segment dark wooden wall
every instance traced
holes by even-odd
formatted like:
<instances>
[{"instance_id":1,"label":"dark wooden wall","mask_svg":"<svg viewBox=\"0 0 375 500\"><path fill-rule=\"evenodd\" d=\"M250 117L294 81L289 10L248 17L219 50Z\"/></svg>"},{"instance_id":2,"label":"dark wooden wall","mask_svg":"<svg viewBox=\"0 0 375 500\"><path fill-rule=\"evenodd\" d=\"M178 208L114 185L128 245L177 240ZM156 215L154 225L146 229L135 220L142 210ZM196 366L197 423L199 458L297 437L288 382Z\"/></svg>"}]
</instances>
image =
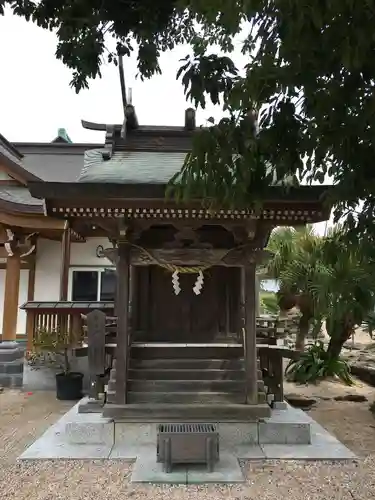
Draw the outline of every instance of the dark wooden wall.
<instances>
[{"instance_id":1,"label":"dark wooden wall","mask_svg":"<svg viewBox=\"0 0 375 500\"><path fill-rule=\"evenodd\" d=\"M228 338L235 339L240 332L241 327L240 318L241 314L240 299L240 268L215 266L204 272L204 284L201 294L197 296L193 291L193 287L197 278L197 274L180 274L181 293L176 296L172 286L172 276L170 272L158 266L140 266L135 268L133 275L134 283L132 307L132 326L134 340L143 341L188 342L206 342L222 340Z\"/></svg>"}]
</instances>

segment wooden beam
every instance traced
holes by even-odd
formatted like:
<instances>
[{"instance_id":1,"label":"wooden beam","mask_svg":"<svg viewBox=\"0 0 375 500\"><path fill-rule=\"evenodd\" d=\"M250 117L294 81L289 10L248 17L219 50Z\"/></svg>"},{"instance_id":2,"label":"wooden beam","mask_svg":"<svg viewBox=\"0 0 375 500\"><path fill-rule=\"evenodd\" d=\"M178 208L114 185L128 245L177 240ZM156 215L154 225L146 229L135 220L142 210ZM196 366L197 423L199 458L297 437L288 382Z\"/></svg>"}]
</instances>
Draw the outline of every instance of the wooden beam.
<instances>
[{"instance_id":1,"label":"wooden beam","mask_svg":"<svg viewBox=\"0 0 375 500\"><path fill-rule=\"evenodd\" d=\"M1 180L0 181L0 186L18 186L22 185L19 181L12 179L3 179Z\"/></svg>"},{"instance_id":2,"label":"wooden beam","mask_svg":"<svg viewBox=\"0 0 375 500\"><path fill-rule=\"evenodd\" d=\"M7 340L9 341L16 340L16 336L18 312L19 288L21 264L19 253L16 253L12 256L8 256L7 261L4 296L3 317L3 324L2 337L3 341Z\"/></svg>"},{"instance_id":3,"label":"wooden beam","mask_svg":"<svg viewBox=\"0 0 375 500\"><path fill-rule=\"evenodd\" d=\"M65 221L61 220L55 219L41 215L42 216L30 216L23 214L18 215L1 212L0 215L0 223L1 223L7 226L21 227L35 230L36 231L45 229L50 230L58 230L62 231L64 228Z\"/></svg>"},{"instance_id":4,"label":"wooden beam","mask_svg":"<svg viewBox=\"0 0 375 500\"><path fill-rule=\"evenodd\" d=\"M68 288L69 272L70 262L71 240L71 235L70 226L67 220L65 223L62 241L61 250L61 260L60 283L60 292L59 296L61 301L66 301L68 298Z\"/></svg>"},{"instance_id":5,"label":"wooden beam","mask_svg":"<svg viewBox=\"0 0 375 500\"><path fill-rule=\"evenodd\" d=\"M255 274L256 268L255 264L249 264L244 267L243 275L244 283L245 322L244 343L245 378L246 404L258 404L257 373L257 359L256 336L256 302L255 279Z\"/></svg>"},{"instance_id":6,"label":"wooden beam","mask_svg":"<svg viewBox=\"0 0 375 500\"><path fill-rule=\"evenodd\" d=\"M26 185L27 183L23 176L18 173L14 172L10 165L6 165L3 160L0 164L0 171L3 172L9 176L12 180L16 180L17 184L20 185Z\"/></svg>"},{"instance_id":7,"label":"wooden beam","mask_svg":"<svg viewBox=\"0 0 375 500\"><path fill-rule=\"evenodd\" d=\"M260 249L253 249L250 245L232 249L229 252L228 249L199 249L189 248L167 249L148 249L144 252L140 247L132 246L130 259L132 265L148 265L160 263L169 264L180 266L186 265L191 266L203 266L222 265L230 267L242 266L245 262L258 264L266 262L271 255L268 251ZM104 249L104 254L112 263L116 264L117 258L117 248Z\"/></svg>"},{"instance_id":8,"label":"wooden beam","mask_svg":"<svg viewBox=\"0 0 375 500\"><path fill-rule=\"evenodd\" d=\"M117 336L116 359L116 404L126 404L127 400L127 386L129 346L129 286L130 264L130 248L128 243L123 242L119 244L118 252L117 273L117 301L116 299L118 321L117 319Z\"/></svg>"}]
</instances>

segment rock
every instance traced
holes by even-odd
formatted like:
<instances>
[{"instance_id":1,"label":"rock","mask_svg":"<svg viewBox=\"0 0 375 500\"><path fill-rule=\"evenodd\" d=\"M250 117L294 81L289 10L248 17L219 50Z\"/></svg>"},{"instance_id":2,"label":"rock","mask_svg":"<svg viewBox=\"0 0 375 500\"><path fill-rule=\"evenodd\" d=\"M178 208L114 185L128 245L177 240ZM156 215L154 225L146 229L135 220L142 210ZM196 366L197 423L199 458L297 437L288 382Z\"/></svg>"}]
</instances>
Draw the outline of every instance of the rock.
<instances>
[{"instance_id":1,"label":"rock","mask_svg":"<svg viewBox=\"0 0 375 500\"><path fill-rule=\"evenodd\" d=\"M304 395L294 394L287 394L286 393L285 398L291 406L305 410L311 409L311 408L317 401L315 398L303 396Z\"/></svg>"},{"instance_id":2,"label":"rock","mask_svg":"<svg viewBox=\"0 0 375 500\"><path fill-rule=\"evenodd\" d=\"M368 398L365 396L361 394L344 394L346 395L342 395L334 397L334 400L339 401L343 401L360 402L364 402L368 401Z\"/></svg>"},{"instance_id":3,"label":"rock","mask_svg":"<svg viewBox=\"0 0 375 500\"><path fill-rule=\"evenodd\" d=\"M0 388L0 393L4 392L4 389L1 385Z\"/></svg>"},{"instance_id":4,"label":"rock","mask_svg":"<svg viewBox=\"0 0 375 500\"><path fill-rule=\"evenodd\" d=\"M374 387L375 387L375 366L370 366L366 363L363 363L357 362L350 365L351 373L356 376L361 380L369 384Z\"/></svg>"}]
</instances>

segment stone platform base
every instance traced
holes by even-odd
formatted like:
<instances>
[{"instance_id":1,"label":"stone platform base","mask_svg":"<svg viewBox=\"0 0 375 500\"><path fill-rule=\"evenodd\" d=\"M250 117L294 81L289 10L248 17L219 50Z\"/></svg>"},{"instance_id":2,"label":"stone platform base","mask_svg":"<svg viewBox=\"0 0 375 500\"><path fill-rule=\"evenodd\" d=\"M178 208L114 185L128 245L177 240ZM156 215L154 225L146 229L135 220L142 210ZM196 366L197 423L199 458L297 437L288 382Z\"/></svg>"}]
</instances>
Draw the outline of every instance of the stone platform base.
<instances>
[{"instance_id":1,"label":"stone platform base","mask_svg":"<svg viewBox=\"0 0 375 500\"><path fill-rule=\"evenodd\" d=\"M153 471L157 473L156 456L156 423L115 423L110 419L103 418L101 413L79 414L77 404L55 423L20 456L21 460L38 459L120 459L128 461L140 460L139 467L134 467L134 472L139 469L144 458L151 457L155 464ZM274 410L270 418L258 423L219 423L220 447L223 458L230 455L236 459L255 460L273 459L344 460L354 460L356 456L301 410L293 409L288 406L286 410ZM199 482L210 482L216 475L208 478L206 474L195 476L188 475L182 482L189 478L188 483L193 482L193 477ZM172 474L155 482L181 482L181 478ZM226 474L221 474L222 482L231 482ZM235 481L235 471L233 467L231 479ZM142 479L149 482L151 478L147 475ZM134 481L143 480L135 475Z\"/></svg>"},{"instance_id":2,"label":"stone platform base","mask_svg":"<svg viewBox=\"0 0 375 500\"><path fill-rule=\"evenodd\" d=\"M139 423L140 422L161 422L165 421L172 422L212 422L213 416L217 421L224 422L256 422L260 419L270 417L272 411L267 403L251 405L227 403L222 404L214 403L205 404L199 403L180 404L156 403L138 403L122 405L108 403L103 406L103 417L113 418L117 422Z\"/></svg>"},{"instance_id":3,"label":"stone platform base","mask_svg":"<svg viewBox=\"0 0 375 500\"><path fill-rule=\"evenodd\" d=\"M10 388L21 388L23 385L24 353L24 348L16 342L0 342L0 386Z\"/></svg>"},{"instance_id":4,"label":"stone platform base","mask_svg":"<svg viewBox=\"0 0 375 500\"><path fill-rule=\"evenodd\" d=\"M243 444L311 444L310 420L305 414L286 405L284 410L272 409L270 417L263 418L256 421L241 422L217 421L219 429L220 440L223 446L227 448ZM74 421L67 423L65 429L67 441L72 444L114 444L116 435L116 442L128 443L131 447L135 443L142 445L156 443L157 429L158 423L174 420L164 419L155 422L150 412L151 422L140 421L122 422L98 414L82 413L82 409L90 405L90 401L86 399L79 404L79 413L75 416ZM214 422L217 414L210 405L206 405L205 422L210 415L209 421ZM185 422L196 421L198 419L191 420L185 415Z\"/></svg>"}]
</instances>

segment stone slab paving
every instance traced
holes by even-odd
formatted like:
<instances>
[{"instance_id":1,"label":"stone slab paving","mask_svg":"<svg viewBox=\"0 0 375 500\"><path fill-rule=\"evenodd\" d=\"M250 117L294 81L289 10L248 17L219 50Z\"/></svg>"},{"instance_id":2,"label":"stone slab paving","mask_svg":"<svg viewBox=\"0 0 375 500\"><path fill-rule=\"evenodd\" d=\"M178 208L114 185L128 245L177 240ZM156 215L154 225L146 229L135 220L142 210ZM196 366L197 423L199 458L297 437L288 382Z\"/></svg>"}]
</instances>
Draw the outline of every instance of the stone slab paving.
<instances>
[{"instance_id":1,"label":"stone slab paving","mask_svg":"<svg viewBox=\"0 0 375 500\"><path fill-rule=\"evenodd\" d=\"M188 466L187 475L187 484L223 483L229 484L232 483L241 483L245 481L241 468L238 461L238 458L232 454L226 451L220 451L220 461L216 464L213 472L209 473L204 466L199 465L195 466Z\"/></svg>"},{"instance_id":2,"label":"stone slab paving","mask_svg":"<svg viewBox=\"0 0 375 500\"><path fill-rule=\"evenodd\" d=\"M131 482L136 483L140 482L143 483L179 484L187 484L187 466L174 467L170 473L164 472L162 463L156 462L156 452L154 448L153 452L150 447L147 447L138 457L133 467L133 470L131 478Z\"/></svg>"},{"instance_id":3,"label":"stone slab paving","mask_svg":"<svg viewBox=\"0 0 375 500\"><path fill-rule=\"evenodd\" d=\"M43 459L118 459L129 461L147 457L156 464L156 427L152 424L122 424L118 426L109 419L103 419L100 414L78 414L78 403L55 423L20 456L20 460ZM290 444L287 440L279 439L278 444L256 443L256 424L220 424L221 448L224 457L230 456L237 459L254 460L276 459L295 460L352 460L357 457L333 436L303 411L289 408L286 410L276 410L270 419L271 423L282 425L289 424L300 425L305 429L307 425L311 431L311 444ZM229 463L231 459L227 458L223 461ZM155 474L157 469L153 469Z\"/></svg>"},{"instance_id":4,"label":"stone slab paving","mask_svg":"<svg viewBox=\"0 0 375 500\"><path fill-rule=\"evenodd\" d=\"M241 483L245 481L244 477L237 458L232 454L226 451L220 452L220 461L216 464L213 472L207 472L206 467L202 465L174 466L170 473L164 473L162 463L156 462L155 447L146 447L138 457L134 465L131 478L131 482L136 483L171 484L187 484L222 483L228 484L233 483Z\"/></svg>"}]
</instances>

